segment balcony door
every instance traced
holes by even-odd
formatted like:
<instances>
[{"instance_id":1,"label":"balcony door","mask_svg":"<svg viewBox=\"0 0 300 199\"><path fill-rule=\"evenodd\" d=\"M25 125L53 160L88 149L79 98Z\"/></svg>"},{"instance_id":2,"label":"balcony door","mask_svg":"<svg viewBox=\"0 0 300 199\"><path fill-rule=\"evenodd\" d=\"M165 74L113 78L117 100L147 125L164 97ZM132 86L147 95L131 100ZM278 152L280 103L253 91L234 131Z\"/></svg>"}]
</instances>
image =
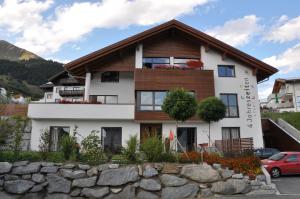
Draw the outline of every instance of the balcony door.
<instances>
[{"instance_id":1,"label":"balcony door","mask_svg":"<svg viewBox=\"0 0 300 199\"><path fill-rule=\"evenodd\" d=\"M101 129L102 141L104 148L104 150L107 151L111 152L116 153L120 152L122 145L122 128L120 127L104 127Z\"/></svg>"},{"instance_id":2,"label":"balcony door","mask_svg":"<svg viewBox=\"0 0 300 199\"><path fill-rule=\"evenodd\" d=\"M197 141L196 134L196 128L192 127L179 127L177 130L177 137L178 141L177 145L177 149L179 152L188 151L194 151L196 148L197 144L196 139Z\"/></svg>"},{"instance_id":3,"label":"balcony door","mask_svg":"<svg viewBox=\"0 0 300 199\"><path fill-rule=\"evenodd\" d=\"M60 149L60 144L63 136L69 134L70 130L70 127L55 126L51 126L50 129L50 151L59 151Z\"/></svg>"},{"instance_id":4,"label":"balcony door","mask_svg":"<svg viewBox=\"0 0 300 199\"><path fill-rule=\"evenodd\" d=\"M158 136L160 139L162 136L162 124L156 123L155 124L151 123L144 123L140 124L140 139L141 143L145 142L143 141L150 137Z\"/></svg>"}]
</instances>

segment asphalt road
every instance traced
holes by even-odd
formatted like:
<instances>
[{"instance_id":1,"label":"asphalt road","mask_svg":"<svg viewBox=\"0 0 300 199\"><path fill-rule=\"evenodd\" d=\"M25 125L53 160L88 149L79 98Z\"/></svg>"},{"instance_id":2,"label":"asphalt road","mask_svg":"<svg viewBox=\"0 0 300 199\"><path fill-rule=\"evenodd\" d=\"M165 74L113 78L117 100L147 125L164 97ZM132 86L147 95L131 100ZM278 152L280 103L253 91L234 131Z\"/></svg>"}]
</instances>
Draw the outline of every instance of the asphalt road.
<instances>
[{"instance_id":1,"label":"asphalt road","mask_svg":"<svg viewBox=\"0 0 300 199\"><path fill-rule=\"evenodd\" d=\"M280 194L278 195L267 195L261 196L263 195L253 196L241 196L223 197L219 197L217 198L228 199L300 199L300 175L297 175L293 176L283 176L279 178L275 179L272 179L272 182L275 183Z\"/></svg>"},{"instance_id":2,"label":"asphalt road","mask_svg":"<svg viewBox=\"0 0 300 199\"><path fill-rule=\"evenodd\" d=\"M279 178L275 179L272 179L272 182L276 184L277 188L280 193L280 194L297 195L298 195L298 198L300 198L300 175L295 175L293 176L283 176Z\"/></svg>"}]
</instances>

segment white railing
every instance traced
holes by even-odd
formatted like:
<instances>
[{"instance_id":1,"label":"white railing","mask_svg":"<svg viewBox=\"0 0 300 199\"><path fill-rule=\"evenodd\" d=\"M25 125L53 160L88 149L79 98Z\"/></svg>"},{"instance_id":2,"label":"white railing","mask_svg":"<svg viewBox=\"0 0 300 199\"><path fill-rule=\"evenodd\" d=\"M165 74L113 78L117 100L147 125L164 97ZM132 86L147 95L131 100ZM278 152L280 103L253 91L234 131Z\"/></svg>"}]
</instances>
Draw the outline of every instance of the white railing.
<instances>
[{"instance_id":1,"label":"white railing","mask_svg":"<svg viewBox=\"0 0 300 199\"><path fill-rule=\"evenodd\" d=\"M92 119L119 120L117 119L124 120L122 119L130 120L134 119L134 112L135 108L134 104L64 104L48 103L50 104L44 103L35 103L29 104L28 111L28 117L34 119Z\"/></svg>"},{"instance_id":2,"label":"white railing","mask_svg":"<svg viewBox=\"0 0 300 199\"><path fill-rule=\"evenodd\" d=\"M298 142L300 143L300 131L298 130L290 124L284 120L279 118L277 121L278 126L279 126L283 129L293 138Z\"/></svg>"}]
</instances>

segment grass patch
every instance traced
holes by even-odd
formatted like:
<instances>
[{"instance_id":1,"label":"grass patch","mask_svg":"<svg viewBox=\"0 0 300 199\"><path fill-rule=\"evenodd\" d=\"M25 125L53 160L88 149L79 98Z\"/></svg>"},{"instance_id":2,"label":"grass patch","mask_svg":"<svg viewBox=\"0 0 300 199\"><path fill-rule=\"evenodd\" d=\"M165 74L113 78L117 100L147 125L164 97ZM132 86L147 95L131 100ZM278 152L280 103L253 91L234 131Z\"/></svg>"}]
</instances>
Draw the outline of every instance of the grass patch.
<instances>
[{"instance_id":1,"label":"grass patch","mask_svg":"<svg viewBox=\"0 0 300 199\"><path fill-rule=\"evenodd\" d=\"M262 118L269 118L275 121L279 118L283 119L284 120L293 126L297 129L300 130L300 112L288 112L278 113L268 112L266 113L262 113Z\"/></svg>"}]
</instances>

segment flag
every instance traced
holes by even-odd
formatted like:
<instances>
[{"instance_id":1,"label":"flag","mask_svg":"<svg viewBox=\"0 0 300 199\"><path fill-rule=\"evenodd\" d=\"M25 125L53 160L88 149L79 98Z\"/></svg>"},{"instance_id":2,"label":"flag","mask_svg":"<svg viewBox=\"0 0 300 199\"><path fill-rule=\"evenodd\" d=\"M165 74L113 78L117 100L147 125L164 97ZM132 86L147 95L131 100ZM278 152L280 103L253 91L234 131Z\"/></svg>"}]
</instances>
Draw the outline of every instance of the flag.
<instances>
[{"instance_id":1,"label":"flag","mask_svg":"<svg viewBox=\"0 0 300 199\"><path fill-rule=\"evenodd\" d=\"M174 138L174 134L171 129L169 135L169 139L171 142Z\"/></svg>"}]
</instances>

